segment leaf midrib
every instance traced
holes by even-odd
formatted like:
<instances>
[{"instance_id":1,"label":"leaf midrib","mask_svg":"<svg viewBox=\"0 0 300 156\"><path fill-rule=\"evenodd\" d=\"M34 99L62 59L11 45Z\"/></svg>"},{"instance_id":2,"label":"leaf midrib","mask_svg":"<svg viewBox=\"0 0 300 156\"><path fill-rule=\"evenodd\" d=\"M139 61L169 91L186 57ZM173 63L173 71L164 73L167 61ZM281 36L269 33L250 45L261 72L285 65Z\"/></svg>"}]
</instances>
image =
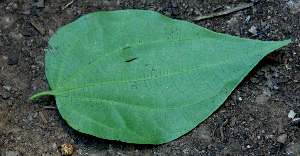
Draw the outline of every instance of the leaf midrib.
<instances>
[{"instance_id":1,"label":"leaf midrib","mask_svg":"<svg viewBox=\"0 0 300 156\"><path fill-rule=\"evenodd\" d=\"M64 90L59 91L59 89L55 90L57 92L62 92L67 91L74 90L87 87L93 86L114 84L123 83L134 82L139 81L143 81L155 79L163 78L171 76L178 75L183 73L187 73L203 69L216 67L216 66L225 64L229 62L233 62L242 58L245 56L249 55L247 54L243 55L240 55L234 59L228 60L224 60L224 61L213 64L207 65L204 67L199 68L195 68L191 70L187 70L185 71L179 72L172 74L165 75L154 77L147 78L141 79L130 80L124 81L109 82L101 83L96 83L87 85L74 88L72 88ZM253 55L259 52L254 52ZM62 87L63 86L59 87L62 88ZM262 49L261 51L263 51ZM77 73L76 75L78 75ZM218 76L217 74L216 76ZM222 79L221 77L220 79ZM65 82L64 84L66 84Z\"/></svg>"},{"instance_id":2,"label":"leaf midrib","mask_svg":"<svg viewBox=\"0 0 300 156\"><path fill-rule=\"evenodd\" d=\"M122 81L110 83L104 83L107 84L126 83L128 82L143 81L148 80L161 78L169 76L172 76L177 74L181 74L182 72L171 75L168 75L162 76L155 78L143 79L126 81ZM59 91L55 90L55 96L60 97L78 98L79 98L79 97L76 97L64 96L58 94L61 92L67 91L74 90L82 88L87 87L89 86L81 86L83 87L79 87L66 90ZM194 105L200 102L211 98L212 97L216 96L219 92L217 92L217 93L213 95L208 98L202 99L201 100L196 102L192 104L186 105L182 107L178 107L170 109L170 108L163 110L173 110L181 108L188 107L192 105ZM226 60L220 63L216 64L211 64L213 65L209 67L211 67L215 66L229 62L231 62L235 60L237 60L241 58L246 55L250 56L247 54L244 55L238 55L241 57L238 57L235 59L228 61ZM155 110L154 108L143 107L135 105L131 105L126 103L121 103L130 107L146 109ZM275 46L273 45L268 46L266 46L260 50L257 50L257 51L252 53L252 55L259 53L259 51L264 51L264 49L268 49L270 46ZM198 68L193 70L193 71L203 69L205 69L207 66L204 68ZM223 80L224 86L229 82L224 82ZM84 98L80 97L81 98L84 99L94 99L92 98ZM122 102L113 101L112 102L116 103L120 103ZM242 76L244 77L243 74L236 79L238 79ZM108 100L98 99L104 101L110 101ZM190 71L184 71L187 72L192 72ZM103 83L102 84L98 84L98 85L102 85ZM217 77L219 76L215 74ZM221 91L221 90L223 87L219 90ZM222 80L224 79L219 78ZM254 64L250 65L253 66L253 65ZM243 72L246 73L248 72ZM236 80L235 78L234 80ZM93 86L95 86L94 84Z\"/></svg>"}]
</instances>

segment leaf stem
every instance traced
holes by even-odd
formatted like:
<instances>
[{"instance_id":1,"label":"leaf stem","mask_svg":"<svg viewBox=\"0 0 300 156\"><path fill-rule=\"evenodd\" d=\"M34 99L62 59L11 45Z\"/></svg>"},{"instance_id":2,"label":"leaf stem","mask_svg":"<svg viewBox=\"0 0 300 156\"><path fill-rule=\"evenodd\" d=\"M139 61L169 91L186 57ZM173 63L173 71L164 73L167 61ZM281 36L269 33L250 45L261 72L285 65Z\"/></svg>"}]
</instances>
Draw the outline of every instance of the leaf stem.
<instances>
[{"instance_id":1,"label":"leaf stem","mask_svg":"<svg viewBox=\"0 0 300 156\"><path fill-rule=\"evenodd\" d=\"M38 97L40 96L47 95L55 95L55 92L53 91L43 91L45 92L41 92L30 97L31 100L33 100Z\"/></svg>"}]
</instances>

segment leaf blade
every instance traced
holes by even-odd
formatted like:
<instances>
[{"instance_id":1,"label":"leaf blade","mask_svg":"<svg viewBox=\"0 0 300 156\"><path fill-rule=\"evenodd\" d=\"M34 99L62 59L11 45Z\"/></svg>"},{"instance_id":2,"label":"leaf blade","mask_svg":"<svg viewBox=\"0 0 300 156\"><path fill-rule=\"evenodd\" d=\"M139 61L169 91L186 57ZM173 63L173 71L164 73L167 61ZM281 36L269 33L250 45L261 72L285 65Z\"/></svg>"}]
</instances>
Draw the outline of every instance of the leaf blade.
<instances>
[{"instance_id":1,"label":"leaf blade","mask_svg":"<svg viewBox=\"0 0 300 156\"><path fill-rule=\"evenodd\" d=\"M244 39L216 33L188 22L172 20L160 14L150 11L130 10L110 12L98 12L86 15L74 22L60 29L55 36L51 37L49 43L57 57L52 56L48 51L46 55L46 75L52 89L55 94L58 108L63 118L76 130L102 138L140 144L161 144L175 139L189 131L204 120L218 108L253 67L268 53L289 43L289 41L273 42L267 42Z\"/></svg>"}]
</instances>

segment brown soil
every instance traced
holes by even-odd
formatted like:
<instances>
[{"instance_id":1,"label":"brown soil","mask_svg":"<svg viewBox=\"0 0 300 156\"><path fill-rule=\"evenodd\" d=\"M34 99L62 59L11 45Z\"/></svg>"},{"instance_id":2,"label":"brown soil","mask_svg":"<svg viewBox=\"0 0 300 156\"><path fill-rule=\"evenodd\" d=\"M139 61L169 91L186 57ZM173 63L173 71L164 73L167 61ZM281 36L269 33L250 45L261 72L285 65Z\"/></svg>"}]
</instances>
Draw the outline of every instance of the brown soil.
<instances>
[{"instance_id":1,"label":"brown soil","mask_svg":"<svg viewBox=\"0 0 300 156\"><path fill-rule=\"evenodd\" d=\"M246 38L274 41L291 39L292 43L274 52L264 59L259 64L234 91L220 109L190 132L176 140L159 146L129 144L120 142L101 139L78 132L69 127L61 117L56 107L54 96L45 96L33 101L28 99L31 95L49 89L45 76L44 57L48 39L57 29L77 19L81 16L93 12L103 10L108 11L124 9L137 9L154 10L174 19L187 20L197 16L216 12L235 7L246 2L241 0L213 0L209 1L203 0L163 0L159 1L153 0L127 1L123 0L101 1L94 0L76 1L62 10L71 0L48 0L44 2L40 0L0 0L0 127L0 155L7 155L11 156L18 155L61 155L60 146L65 143L70 143L74 148L73 156L80 155L286 155L300 155L300 138L299 123L292 123L292 119L288 118L288 114L292 109L296 114L295 118L300 117L299 68L300 45L299 41L300 27L300 0L271 0L259 1L252 7L223 16L203 20L195 23L214 31ZM248 30L253 26L257 27L252 32Z\"/></svg>"}]
</instances>

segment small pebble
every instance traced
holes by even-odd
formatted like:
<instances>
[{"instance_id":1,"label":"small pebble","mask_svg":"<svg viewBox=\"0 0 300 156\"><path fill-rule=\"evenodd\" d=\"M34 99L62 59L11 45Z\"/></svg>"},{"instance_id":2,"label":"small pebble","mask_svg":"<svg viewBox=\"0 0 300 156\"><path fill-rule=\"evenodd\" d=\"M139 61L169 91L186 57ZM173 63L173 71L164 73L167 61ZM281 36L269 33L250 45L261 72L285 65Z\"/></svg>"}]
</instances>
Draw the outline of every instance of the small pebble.
<instances>
[{"instance_id":1,"label":"small pebble","mask_svg":"<svg viewBox=\"0 0 300 156\"><path fill-rule=\"evenodd\" d=\"M155 3L155 0L146 0L146 4L149 5Z\"/></svg>"},{"instance_id":2,"label":"small pebble","mask_svg":"<svg viewBox=\"0 0 300 156\"><path fill-rule=\"evenodd\" d=\"M11 90L11 86L3 86L4 89L9 92Z\"/></svg>"},{"instance_id":3,"label":"small pebble","mask_svg":"<svg viewBox=\"0 0 300 156\"><path fill-rule=\"evenodd\" d=\"M300 118L294 118L291 122L292 125L299 125L300 123Z\"/></svg>"},{"instance_id":4,"label":"small pebble","mask_svg":"<svg viewBox=\"0 0 300 156\"><path fill-rule=\"evenodd\" d=\"M39 8L41 8L45 7L44 2L44 0L37 0L39 1L34 4Z\"/></svg>"},{"instance_id":5,"label":"small pebble","mask_svg":"<svg viewBox=\"0 0 300 156\"><path fill-rule=\"evenodd\" d=\"M287 134L282 134L275 140L278 142L284 144L287 139Z\"/></svg>"},{"instance_id":6,"label":"small pebble","mask_svg":"<svg viewBox=\"0 0 300 156\"><path fill-rule=\"evenodd\" d=\"M24 37L21 33L11 32L8 34L15 39L20 40Z\"/></svg>"},{"instance_id":7,"label":"small pebble","mask_svg":"<svg viewBox=\"0 0 300 156\"><path fill-rule=\"evenodd\" d=\"M8 15L1 15L0 18L0 29L5 30L11 27L15 22L14 18L12 17L14 16Z\"/></svg>"},{"instance_id":8,"label":"small pebble","mask_svg":"<svg viewBox=\"0 0 300 156\"><path fill-rule=\"evenodd\" d=\"M29 11L28 9L27 11L21 12L26 15L30 15L31 13L30 9Z\"/></svg>"},{"instance_id":9,"label":"small pebble","mask_svg":"<svg viewBox=\"0 0 300 156\"><path fill-rule=\"evenodd\" d=\"M227 24L234 28L237 28L239 25L239 23L236 17L232 18L231 19L227 21Z\"/></svg>"},{"instance_id":10,"label":"small pebble","mask_svg":"<svg viewBox=\"0 0 300 156\"><path fill-rule=\"evenodd\" d=\"M20 135L19 137L18 135L17 140L21 140L22 139Z\"/></svg>"},{"instance_id":11,"label":"small pebble","mask_svg":"<svg viewBox=\"0 0 300 156\"><path fill-rule=\"evenodd\" d=\"M3 59L6 60L9 58L6 56L2 56Z\"/></svg>"},{"instance_id":12,"label":"small pebble","mask_svg":"<svg viewBox=\"0 0 300 156\"><path fill-rule=\"evenodd\" d=\"M257 29L256 31L257 27L256 26L252 26L249 30L250 33L254 35L257 34Z\"/></svg>"},{"instance_id":13,"label":"small pebble","mask_svg":"<svg viewBox=\"0 0 300 156\"><path fill-rule=\"evenodd\" d=\"M62 147L61 151L63 155L72 155L73 151L74 150L72 145L70 143L66 143L60 146Z\"/></svg>"},{"instance_id":14,"label":"small pebble","mask_svg":"<svg viewBox=\"0 0 300 156\"><path fill-rule=\"evenodd\" d=\"M248 23L251 17L249 14L245 20L246 23Z\"/></svg>"},{"instance_id":15,"label":"small pebble","mask_svg":"<svg viewBox=\"0 0 300 156\"><path fill-rule=\"evenodd\" d=\"M8 65L16 65L18 62L19 58L17 57L10 57L8 60Z\"/></svg>"},{"instance_id":16,"label":"small pebble","mask_svg":"<svg viewBox=\"0 0 300 156\"><path fill-rule=\"evenodd\" d=\"M57 147L56 143L53 143L52 146L53 149L56 149Z\"/></svg>"},{"instance_id":17,"label":"small pebble","mask_svg":"<svg viewBox=\"0 0 300 156\"><path fill-rule=\"evenodd\" d=\"M31 65L31 69L36 69L36 66L35 65Z\"/></svg>"},{"instance_id":18,"label":"small pebble","mask_svg":"<svg viewBox=\"0 0 300 156\"><path fill-rule=\"evenodd\" d=\"M172 3L172 7L178 7L177 2L174 0L172 0L171 5Z\"/></svg>"},{"instance_id":19,"label":"small pebble","mask_svg":"<svg viewBox=\"0 0 300 156\"><path fill-rule=\"evenodd\" d=\"M277 129L278 134L282 134L286 133L283 125L279 124L281 125L278 125L278 131Z\"/></svg>"},{"instance_id":20,"label":"small pebble","mask_svg":"<svg viewBox=\"0 0 300 156\"><path fill-rule=\"evenodd\" d=\"M296 139L296 140L286 146L286 150L285 150L288 156L295 156L300 154L300 140L298 139Z\"/></svg>"},{"instance_id":21,"label":"small pebble","mask_svg":"<svg viewBox=\"0 0 300 156\"><path fill-rule=\"evenodd\" d=\"M20 152L16 151L7 151L6 153L5 151L5 156L20 156Z\"/></svg>"},{"instance_id":22,"label":"small pebble","mask_svg":"<svg viewBox=\"0 0 300 156\"><path fill-rule=\"evenodd\" d=\"M31 120L33 119L31 115L30 115L27 117L29 122L33 121Z\"/></svg>"},{"instance_id":23,"label":"small pebble","mask_svg":"<svg viewBox=\"0 0 300 156\"><path fill-rule=\"evenodd\" d=\"M6 8L8 11L14 11L18 9L19 7L18 3L9 3Z\"/></svg>"},{"instance_id":24,"label":"small pebble","mask_svg":"<svg viewBox=\"0 0 300 156\"><path fill-rule=\"evenodd\" d=\"M263 21L261 21L261 26L265 27L265 25L266 27L268 23Z\"/></svg>"},{"instance_id":25,"label":"small pebble","mask_svg":"<svg viewBox=\"0 0 300 156\"><path fill-rule=\"evenodd\" d=\"M81 15L82 13L82 11L80 10L76 10L78 15Z\"/></svg>"},{"instance_id":26,"label":"small pebble","mask_svg":"<svg viewBox=\"0 0 300 156\"><path fill-rule=\"evenodd\" d=\"M293 110L289 110L291 111L288 113L288 118L293 119L297 113L296 114Z\"/></svg>"},{"instance_id":27,"label":"small pebble","mask_svg":"<svg viewBox=\"0 0 300 156\"><path fill-rule=\"evenodd\" d=\"M52 36L54 33L54 31L50 29L49 28L48 34L49 32L49 36Z\"/></svg>"},{"instance_id":28,"label":"small pebble","mask_svg":"<svg viewBox=\"0 0 300 156\"><path fill-rule=\"evenodd\" d=\"M142 4L145 4L146 2L146 0L140 0L141 5Z\"/></svg>"},{"instance_id":29,"label":"small pebble","mask_svg":"<svg viewBox=\"0 0 300 156\"><path fill-rule=\"evenodd\" d=\"M12 104L11 100L8 100L7 103L8 106L12 106Z\"/></svg>"},{"instance_id":30,"label":"small pebble","mask_svg":"<svg viewBox=\"0 0 300 156\"><path fill-rule=\"evenodd\" d=\"M46 30L42 24L38 21L34 19L31 19L31 23L43 36L46 35Z\"/></svg>"},{"instance_id":31,"label":"small pebble","mask_svg":"<svg viewBox=\"0 0 300 156\"><path fill-rule=\"evenodd\" d=\"M8 92L4 92L0 94L2 95L1 96L5 99L9 98L10 97L10 93Z\"/></svg>"},{"instance_id":32,"label":"small pebble","mask_svg":"<svg viewBox=\"0 0 300 156\"><path fill-rule=\"evenodd\" d=\"M274 135L266 135L265 138L268 139L273 139L274 137Z\"/></svg>"}]
</instances>

